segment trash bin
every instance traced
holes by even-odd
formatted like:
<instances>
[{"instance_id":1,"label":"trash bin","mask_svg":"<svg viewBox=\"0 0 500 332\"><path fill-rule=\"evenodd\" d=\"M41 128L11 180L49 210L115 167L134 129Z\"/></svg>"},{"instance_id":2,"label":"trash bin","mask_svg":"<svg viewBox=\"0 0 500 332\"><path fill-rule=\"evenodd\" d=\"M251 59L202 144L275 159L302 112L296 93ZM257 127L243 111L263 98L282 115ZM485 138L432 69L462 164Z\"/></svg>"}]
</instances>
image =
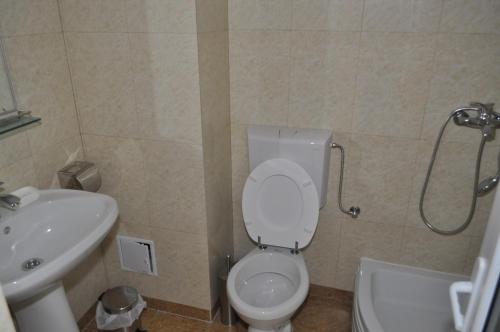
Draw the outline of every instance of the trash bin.
<instances>
[{"instance_id":1,"label":"trash bin","mask_svg":"<svg viewBox=\"0 0 500 332\"><path fill-rule=\"evenodd\" d=\"M119 286L106 291L100 296L96 311L96 320L98 331L113 332L138 332L142 331L140 315L146 306L146 304L135 288L127 286Z\"/></svg>"},{"instance_id":2,"label":"trash bin","mask_svg":"<svg viewBox=\"0 0 500 332\"><path fill-rule=\"evenodd\" d=\"M226 263L226 266L224 270L220 272L218 278L220 294L221 316L221 322L225 325L233 325L237 322L237 317L235 312L233 308L231 307L227 292L227 280L231 267L231 256L227 255L225 259Z\"/></svg>"}]
</instances>

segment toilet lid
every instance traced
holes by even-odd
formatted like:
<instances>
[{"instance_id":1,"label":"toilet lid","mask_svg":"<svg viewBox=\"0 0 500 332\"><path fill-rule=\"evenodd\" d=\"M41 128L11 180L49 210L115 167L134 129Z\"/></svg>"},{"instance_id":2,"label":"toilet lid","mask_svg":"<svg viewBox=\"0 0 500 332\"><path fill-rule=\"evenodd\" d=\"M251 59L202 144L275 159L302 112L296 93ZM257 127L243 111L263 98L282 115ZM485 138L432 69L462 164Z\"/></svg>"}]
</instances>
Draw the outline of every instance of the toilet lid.
<instances>
[{"instance_id":1,"label":"toilet lid","mask_svg":"<svg viewBox=\"0 0 500 332\"><path fill-rule=\"evenodd\" d=\"M257 166L251 173L247 179L244 187L242 199L242 211L246 229L253 241L258 242L259 235L263 244L291 248L295 248L295 242L298 242L298 249L303 248L309 244L314 234L317 225L319 212L319 201L317 191L313 181L307 172L298 164L286 159L270 159Z\"/></svg>"}]
</instances>

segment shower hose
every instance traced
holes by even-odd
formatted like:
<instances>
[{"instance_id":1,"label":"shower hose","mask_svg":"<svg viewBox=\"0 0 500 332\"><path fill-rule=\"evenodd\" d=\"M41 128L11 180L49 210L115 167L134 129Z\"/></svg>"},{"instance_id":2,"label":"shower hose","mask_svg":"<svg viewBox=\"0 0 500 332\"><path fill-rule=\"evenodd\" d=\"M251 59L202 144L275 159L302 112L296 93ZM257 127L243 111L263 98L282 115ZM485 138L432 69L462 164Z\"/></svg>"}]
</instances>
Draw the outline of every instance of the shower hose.
<instances>
[{"instance_id":1,"label":"shower hose","mask_svg":"<svg viewBox=\"0 0 500 332\"><path fill-rule=\"evenodd\" d=\"M468 215L464 223L456 229L450 230L444 230L436 227L426 218L423 208L423 204L429 181L441 141L447 125L456 114L463 111L459 109L452 112L441 128L435 144L426 176L420 197L419 208L421 217L425 225L434 232L443 235L454 235L460 233L468 227L474 215L476 206L478 191L478 183L482 156L486 139L486 138L483 134L482 137L477 155L473 188L473 195Z\"/></svg>"}]
</instances>

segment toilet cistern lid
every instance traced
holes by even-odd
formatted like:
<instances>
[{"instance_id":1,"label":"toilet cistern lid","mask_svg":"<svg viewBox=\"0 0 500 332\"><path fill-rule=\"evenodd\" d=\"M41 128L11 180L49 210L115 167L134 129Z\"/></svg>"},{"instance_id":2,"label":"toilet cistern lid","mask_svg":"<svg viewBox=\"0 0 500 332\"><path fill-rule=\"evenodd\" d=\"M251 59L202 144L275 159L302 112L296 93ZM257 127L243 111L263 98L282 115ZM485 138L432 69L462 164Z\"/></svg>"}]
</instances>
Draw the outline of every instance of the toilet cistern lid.
<instances>
[{"instance_id":1,"label":"toilet cistern lid","mask_svg":"<svg viewBox=\"0 0 500 332\"><path fill-rule=\"evenodd\" d=\"M263 244L295 249L295 243L298 242L298 250L306 247L310 242L314 234L317 225L319 213L319 200L316 188L313 181L309 175L301 166L294 162L286 159L269 159L257 166L248 177L244 187L242 199L242 209L245 226L249 235L257 243L259 235Z\"/></svg>"}]
</instances>

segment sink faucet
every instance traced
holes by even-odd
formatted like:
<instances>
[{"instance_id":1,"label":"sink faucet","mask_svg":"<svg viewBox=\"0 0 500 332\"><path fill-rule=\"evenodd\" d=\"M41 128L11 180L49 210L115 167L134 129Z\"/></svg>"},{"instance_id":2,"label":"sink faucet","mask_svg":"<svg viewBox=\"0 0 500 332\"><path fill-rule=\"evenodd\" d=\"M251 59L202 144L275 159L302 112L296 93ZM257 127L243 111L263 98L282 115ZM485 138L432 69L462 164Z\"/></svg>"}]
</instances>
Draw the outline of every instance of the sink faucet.
<instances>
[{"instance_id":1,"label":"sink faucet","mask_svg":"<svg viewBox=\"0 0 500 332\"><path fill-rule=\"evenodd\" d=\"M20 203L21 199L18 197L14 195L8 194L0 194L0 207L6 208L10 210L16 210L18 207ZM4 182L0 182L0 187L3 183Z\"/></svg>"}]
</instances>

